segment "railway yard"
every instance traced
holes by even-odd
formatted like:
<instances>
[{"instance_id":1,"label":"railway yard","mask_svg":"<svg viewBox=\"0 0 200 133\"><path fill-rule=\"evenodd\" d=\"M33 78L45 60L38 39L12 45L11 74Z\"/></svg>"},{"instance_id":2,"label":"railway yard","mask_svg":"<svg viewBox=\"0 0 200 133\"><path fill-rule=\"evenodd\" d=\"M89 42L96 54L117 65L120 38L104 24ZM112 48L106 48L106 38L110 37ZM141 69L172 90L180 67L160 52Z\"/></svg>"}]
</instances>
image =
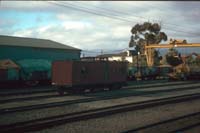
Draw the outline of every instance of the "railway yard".
<instances>
[{"instance_id":1,"label":"railway yard","mask_svg":"<svg viewBox=\"0 0 200 133\"><path fill-rule=\"evenodd\" d=\"M34 1L29 3L16 1L8 2L0 0L2 22L0 24L0 133L117 133L200 133L200 47L199 30L200 25L198 19L200 16L199 3L193 2L157 2L135 2L124 1L114 2L110 1L106 2L102 1L85 2L79 1L57 1L38 2Z\"/></svg>"},{"instance_id":2,"label":"railway yard","mask_svg":"<svg viewBox=\"0 0 200 133\"><path fill-rule=\"evenodd\" d=\"M197 81L176 81L158 80L156 81L134 81L128 82L128 85L123 87L122 89L109 91L109 90L90 92L89 91L81 94L71 94L67 93L62 96L58 95L56 88L51 86L41 86L25 88L5 89L1 89L0 94L1 95L0 100L0 132L4 133L9 132L66 132L75 133L92 132L90 133L98 132L102 133L109 132L107 133L114 132L126 133L139 132L151 133L158 132L169 132L198 133L200 130L200 108L199 104L200 100L200 83Z\"/></svg>"}]
</instances>

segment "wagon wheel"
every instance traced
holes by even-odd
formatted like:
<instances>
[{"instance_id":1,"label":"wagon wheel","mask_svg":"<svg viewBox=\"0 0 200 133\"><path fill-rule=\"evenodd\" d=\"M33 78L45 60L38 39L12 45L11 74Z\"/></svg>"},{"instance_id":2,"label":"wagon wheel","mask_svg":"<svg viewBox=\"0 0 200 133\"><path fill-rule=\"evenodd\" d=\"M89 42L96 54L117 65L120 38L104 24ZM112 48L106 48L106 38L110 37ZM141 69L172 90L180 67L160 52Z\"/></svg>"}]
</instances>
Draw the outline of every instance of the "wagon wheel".
<instances>
[{"instance_id":1,"label":"wagon wheel","mask_svg":"<svg viewBox=\"0 0 200 133\"><path fill-rule=\"evenodd\" d=\"M99 90L98 88L93 87L89 89L91 93L96 92L100 91Z\"/></svg>"},{"instance_id":2,"label":"wagon wheel","mask_svg":"<svg viewBox=\"0 0 200 133\"><path fill-rule=\"evenodd\" d=\"M116 90L121 89L122 85L120 84L114 84L116 85L111 85L109 88L109 90Z\"/></svg>"},{"instance_id":3,"label":"wagon wheel","mask_svg":"<svg viewBox=\"0 0 200 133\"><path fill-rule=\"evenodd\" d=\"M35 80L31 81L26 81L25 84L29 86L35 86L39 84L39 81Z\"/></svg>"},{"instance_id":4,"label":"wagon wheel","mask_svg":"<svg viewBox=\"0 0 200 133\"><path fill-rule=\"evenodd\" d=\"M59 87L58 90L59 95L62 96L64 95L65 91L64 92L64 87Z\"/></svg>"},{"instance_id":5,"label":"wagon wheel","mask_svg":"<svg viewBox=\"0 0 200 133\"><path fill-rule=\"evenodd\" d=\"M76 88L72 91L76 94L80 94L85 92L85 88Z\"/></svg>"}]
</instances>

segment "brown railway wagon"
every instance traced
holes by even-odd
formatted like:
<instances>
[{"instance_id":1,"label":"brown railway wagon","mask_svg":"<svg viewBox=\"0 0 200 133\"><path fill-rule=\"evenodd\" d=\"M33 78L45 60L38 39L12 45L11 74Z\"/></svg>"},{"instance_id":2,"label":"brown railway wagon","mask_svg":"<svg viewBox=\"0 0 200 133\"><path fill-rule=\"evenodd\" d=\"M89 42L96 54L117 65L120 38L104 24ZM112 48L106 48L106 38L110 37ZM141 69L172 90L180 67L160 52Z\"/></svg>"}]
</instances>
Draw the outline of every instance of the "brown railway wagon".
<instances>
[{"instance_id":1,"label":"brown railway wagon","mask_svg":"<svg viewBox=\"0 0 200 133\"><path fill-rule=\"evenodd\" d=\"M5 69L0 69L0 81L2 81L3 79L3 81L7 80L7 70Z\"/></svg>"},{"instance_id":2,"label":"brown railway wagon","mask_svg":"<svg viewBox=\"0 0 200 133\"><path fill-rule=\"evenodd\" d=\"M120 88L126 81L127 73L127 63L125 62L119 62L99 61L54 61L52 65L52 85L54 85L58 87L61 92L64 88L67 91L78 91L87 89L102 88L106 87L112 89L116 88Z\"/></svg>"}]
</instances>

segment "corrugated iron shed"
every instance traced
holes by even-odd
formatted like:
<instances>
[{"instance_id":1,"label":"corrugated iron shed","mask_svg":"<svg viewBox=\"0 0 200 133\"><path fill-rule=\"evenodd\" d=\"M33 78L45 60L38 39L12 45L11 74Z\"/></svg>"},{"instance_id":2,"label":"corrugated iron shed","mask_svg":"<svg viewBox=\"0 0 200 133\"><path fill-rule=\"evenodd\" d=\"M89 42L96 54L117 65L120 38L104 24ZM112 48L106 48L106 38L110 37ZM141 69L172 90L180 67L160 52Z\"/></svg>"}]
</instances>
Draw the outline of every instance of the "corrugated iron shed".
<instances>
[{"instance_id":1,"label":"corrugated iron shed","mask_svg":"<svg viewBox=\"0 0 200 133\"><path fill-rule=\"evenodd\" d=\"M16 37L10 36L0 35L0 58L1 60L6 59L10 59L14 61L22 60L27 59L43 59L51 61L58 60L80 60L80 49L76 48L53 41L44 39L27 38L23 37Z\"/></svg>"},{"instance_id":2,"label":"corrugated iron shed","mask_svg":"<svg viewBox=\"0 0 200 133\"><path fill-rule=\"evenodd\" d=\"M19 76L17 78L17 71L14 70L10 68L15 62L15 64L19 65L20 69L20 70L19 74L21 79L26 80L32 80L37 78L38 80L43 79L45 79L50 80L51 76L51 63L57 60L80 60L80 52L81 50L64 44L49 40L45 39L26 38L24 37L16 37L10 36L0 35L0 60L10 59L0 63L0 68L5 68L9 67L8 71L5 70L7 69L0 69L1 71L0 77L4 76L3 80L17 79ZM10 61L11 59L14 63L10 63L12 62Z\"/></svg>"},{"instance_id":3,"label":"corrugated iron shed","mask_svg":"<svg viewBox=\"0 0 200 133\"><path fill-rule=\"evenodd\" d=\"M76 50L80 51L80 49L76 48L53 41L52 40L42 39L31 38L19 37L10 36L0 35L0 45L13 46L31 47L42 48L48 48L59 49Z\"/></svg>"}]
</instances>

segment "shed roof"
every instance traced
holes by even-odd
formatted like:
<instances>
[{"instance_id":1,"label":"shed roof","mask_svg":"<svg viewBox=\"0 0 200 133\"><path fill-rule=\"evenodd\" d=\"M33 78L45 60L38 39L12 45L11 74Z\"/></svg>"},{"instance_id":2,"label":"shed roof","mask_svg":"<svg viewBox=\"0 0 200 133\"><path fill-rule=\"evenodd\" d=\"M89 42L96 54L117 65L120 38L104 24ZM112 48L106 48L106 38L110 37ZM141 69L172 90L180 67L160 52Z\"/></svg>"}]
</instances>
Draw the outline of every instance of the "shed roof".
<instances>
[{"instance_id":1,"label":"shed roof","mask_svg":"<svg viewBox=\"0 0 200 133\"><path fill-rule=\"evenodd\" d=\"M28 38L22 37L10 36L0 35L0 47L1 45L12 46L16 46L29 47L46 48L60 49L75 50L80 51L80 49L76 48L60 43L50 40L44 39Z\"/></svg>"}]
</instances>

